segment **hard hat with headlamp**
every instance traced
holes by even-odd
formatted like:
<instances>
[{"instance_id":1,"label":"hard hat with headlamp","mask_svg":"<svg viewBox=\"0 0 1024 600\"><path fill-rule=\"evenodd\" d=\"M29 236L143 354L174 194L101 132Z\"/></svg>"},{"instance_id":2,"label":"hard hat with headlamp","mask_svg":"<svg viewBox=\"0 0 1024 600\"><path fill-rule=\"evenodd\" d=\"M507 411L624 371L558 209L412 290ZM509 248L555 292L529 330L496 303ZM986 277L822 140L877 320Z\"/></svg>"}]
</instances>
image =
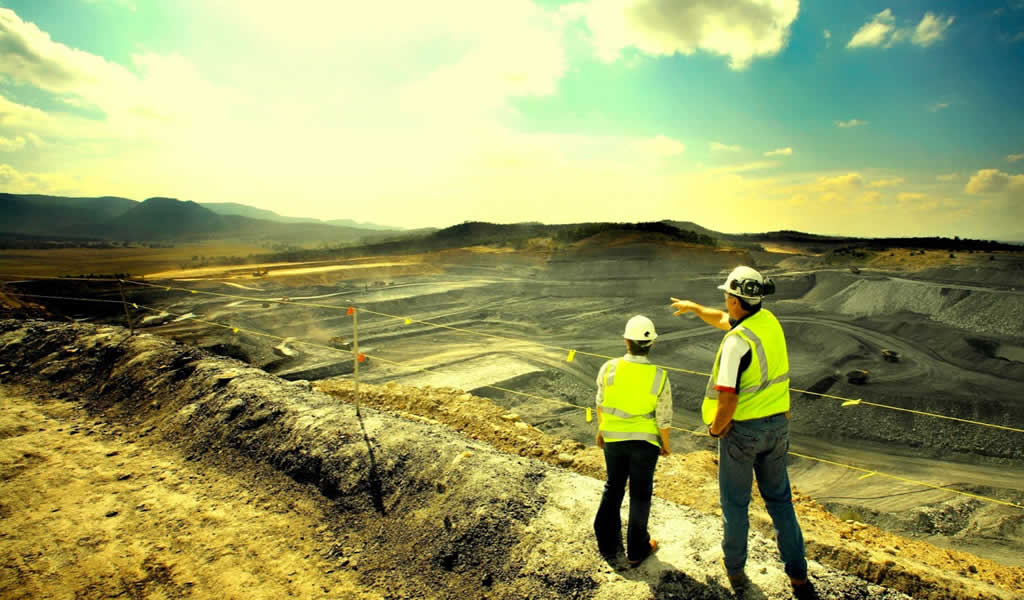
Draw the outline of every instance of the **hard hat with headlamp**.
<instances>
[{"instance_id":1,"label":"hard hat with headlamp","mask_svg":"<svg viewBox=\"0 0 1024 600\"><path fill-rule=\"evenodd\" d=\"M629 320L626 325L623 338L639 342L651 342L655 340L657 336L653 322L647 317L640 315L636 315Z\"/></svg>"},{"instance_id":2,"label":"hard hat with headlamp","mask_svg":"<svg viewBox=\"0 0 1024 600\"><path fill-rule=\"evenodd\" d=\"M775 294L775 283L769 278L765 278L755 269L745 266L739 266L732 271L727 278L725 283L716 287L729 294L757 303L766 295Z\"/></svg>"}]
</instances>

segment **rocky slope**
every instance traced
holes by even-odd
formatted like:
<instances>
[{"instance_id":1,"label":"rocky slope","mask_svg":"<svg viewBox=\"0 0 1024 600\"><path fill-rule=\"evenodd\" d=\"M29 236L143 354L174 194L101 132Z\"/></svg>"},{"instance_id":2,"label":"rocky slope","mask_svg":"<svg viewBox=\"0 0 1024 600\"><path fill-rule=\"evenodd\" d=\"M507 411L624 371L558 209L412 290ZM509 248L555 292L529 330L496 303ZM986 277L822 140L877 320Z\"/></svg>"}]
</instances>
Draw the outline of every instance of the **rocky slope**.
<instances>
[{"instance_id":1,"label":"rocky slope","mask_svg":"<svg viewBox=\"0 0 1024 600\"><path fill-rule=\"evenodd\" d=\"M720 525L706 494L693 494L692 508L665 499L682 486L707 491L712 462L707 453L673 457L660 467L656 490L668 492L654 502L652 528L664 548L640 569L624 570L599 560L589 527L601 488L599 454L572 442L555 441L482 400L455 390L418 390L397 386L363 387L362 399L402 415L364 405L357 411L351 391L336 383L334 397L219 357L151 335L130 336L124 328L35 321L0 321L0 381L63 397L93 417L173 445L200 464L255 464L270 467L331 502L329 528L333 540L345 535L347 541L322 548L322 557L336 568L353 571L356 583L387 598L731 598L720 564ZM821 522L833 526L808 535L813 575L824 598L906 598L895 586L918 598L1019 598L1024 571L886 536L872 527L838 521L805 499L799 502L802 518L819 510ZM759 595L747 597L785 598L788 588L770 538L756 531L752 536L749 570ZM14 466L6 458L1 463L3 489ZM25 518L20 512L6 512L5 522ZM4 579L9 578L10 560L2 560ZM243 480L252 475L242 467L236 476ZM4 430L2 439L22 434ZM198 581L196 587L215 585L213 581Z\"/></svg>"}]
</instances>

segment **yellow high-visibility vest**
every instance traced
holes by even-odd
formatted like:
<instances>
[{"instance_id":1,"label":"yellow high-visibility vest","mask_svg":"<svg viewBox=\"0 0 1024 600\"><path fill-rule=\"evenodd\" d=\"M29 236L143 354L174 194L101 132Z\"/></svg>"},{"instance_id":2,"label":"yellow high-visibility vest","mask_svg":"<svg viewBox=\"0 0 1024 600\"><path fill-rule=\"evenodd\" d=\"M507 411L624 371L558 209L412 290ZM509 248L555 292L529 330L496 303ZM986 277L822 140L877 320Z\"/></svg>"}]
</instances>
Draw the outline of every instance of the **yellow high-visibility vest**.
<instances>
[{"instance_id":1,"label":"yellow high-visibility vest","mask_svg":"<svg viewBox=\"0 0 1024 600\"><path fill-rule=\"evenodd\" d=\"M722 349L728 336L740 336L751 348L751 364L742 374L738 383L738 405L732 420L739 421L755 419L785 412L790 409L789 378L789 365L784 333L776 317L766 309L762 309L745 319L724 336L717 353L713 370L708 382L702 408L703 421L710 426L716 416L719 393L715 387L719 372Z\"/></svg>"},{"instance_id":2,"label":"yellow high-visibility vest","mask_svg":"<svg viewBox=\"0 0 1024 600\"><path fill-rule=\"evenodd\" d=\"M665 385L667 375L664 370L651 364L635 363L620 359L615 359L609 363L604 375L604 393L600 410L601 416L599 429L605 442L613 442L631 440L644 440L660 447L660 439L655 417L658 398Z\"/></svg>"}]
</instances>

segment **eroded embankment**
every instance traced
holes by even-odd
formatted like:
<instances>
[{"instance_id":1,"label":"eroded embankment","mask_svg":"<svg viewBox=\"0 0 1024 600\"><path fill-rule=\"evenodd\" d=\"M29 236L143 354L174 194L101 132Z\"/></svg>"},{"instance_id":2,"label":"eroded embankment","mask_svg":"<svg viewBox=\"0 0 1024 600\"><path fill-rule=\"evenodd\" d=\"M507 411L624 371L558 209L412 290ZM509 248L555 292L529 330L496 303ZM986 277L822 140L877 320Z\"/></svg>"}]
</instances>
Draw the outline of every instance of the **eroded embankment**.
<instances>
[{"instance_id":1,"label":"eroded embankment","mask_svg":"<svg viewBox=\"0 0 1024 600\"><path fill-rule=\"evenodd\" d=\"M91 413L171 442L197 460L216 461L235 453L268 464L296 480L314 486L337 506L330 527L356 535L363 550L356 567L337 557L338 568L356 568L359 583L389 598L418 597L567 598L731 598L721 574L718 518L657 499L651 525L663 542L663 550L640 569L618 572L599 560L591 540L590 523L602 482L528 458L513 456L429 420L400 418L368 407L357 413L353 406L240 364L150 335L129 336L122 328L42 322L0 321L0 375L6 381L63 391ZM912 561L890 556L885 563L848 563L854 573L863 571L873 582L898 583L919 598L1012 598L1021 573L997 573L984 561L971 561L977 574L942 578L929 571L918 571ZM787 585L769 538L752 535L749 571L766 598L786 597ZM902 598L900 594L814 563L812 573L827 598ZM577 444L561 444L557 451L538 454L594 472L593 451L582 452ZM446 403L425 391L411 401L437 403L439 416L460 402L473 407L479 400L445 389ZM839 543L811 542L811 552L840 564L851 556ZM689 464L690 457L679 457L661 473L661 480ZM533 437L544 434L511 419L508 426ZM834 536L856 537L871 528L848 527ZM996 579L1002 590L982 582L980 578ZM369 390L379 396L389 387Z\"/></svg>"}]
</instances>

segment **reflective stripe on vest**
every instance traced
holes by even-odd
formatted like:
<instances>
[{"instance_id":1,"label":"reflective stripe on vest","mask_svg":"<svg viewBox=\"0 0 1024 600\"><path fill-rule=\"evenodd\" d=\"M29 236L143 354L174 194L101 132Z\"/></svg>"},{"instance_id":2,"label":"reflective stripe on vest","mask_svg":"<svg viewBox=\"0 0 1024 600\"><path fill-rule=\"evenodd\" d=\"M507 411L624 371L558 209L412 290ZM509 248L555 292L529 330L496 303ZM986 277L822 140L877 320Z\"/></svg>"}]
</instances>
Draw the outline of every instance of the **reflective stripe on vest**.
<instances>
[{"instance_id":1,"label":"reflective stripe on vest","mask_svg":"<svg viewBox=\"0 0 1024 600\"><path fill-rule=\"evenodd\" d=\"M754 419L788 411L790 407L789 388L789 368L784 333L775 316L766 309L761 309L726 334L718 350L713 370L708 382L702 407L702 416L705 423L709 424L714 420L719 392L714 387L718 377L722 350L726 339L731 335L740 336L752 350L751 364L741 375L738 385L738 404L733 419L738 421Z\"/></svg>"},{"instance_id":2,"label":"reflective stripe on vest","mask_svg":"<svg viewBox=\"0 0 1024 600\"><path fill-rule=\"evenodd\" d=\"M605 442L633 440L647 441L660 447L660 439L655 418L658 397L663 389L667 378L665 371L653 365L642 363L635 363L618 359L609 362L604 375L604 393L600 409L601 416L599 429Z\"/></svg>"}]
</instances>

